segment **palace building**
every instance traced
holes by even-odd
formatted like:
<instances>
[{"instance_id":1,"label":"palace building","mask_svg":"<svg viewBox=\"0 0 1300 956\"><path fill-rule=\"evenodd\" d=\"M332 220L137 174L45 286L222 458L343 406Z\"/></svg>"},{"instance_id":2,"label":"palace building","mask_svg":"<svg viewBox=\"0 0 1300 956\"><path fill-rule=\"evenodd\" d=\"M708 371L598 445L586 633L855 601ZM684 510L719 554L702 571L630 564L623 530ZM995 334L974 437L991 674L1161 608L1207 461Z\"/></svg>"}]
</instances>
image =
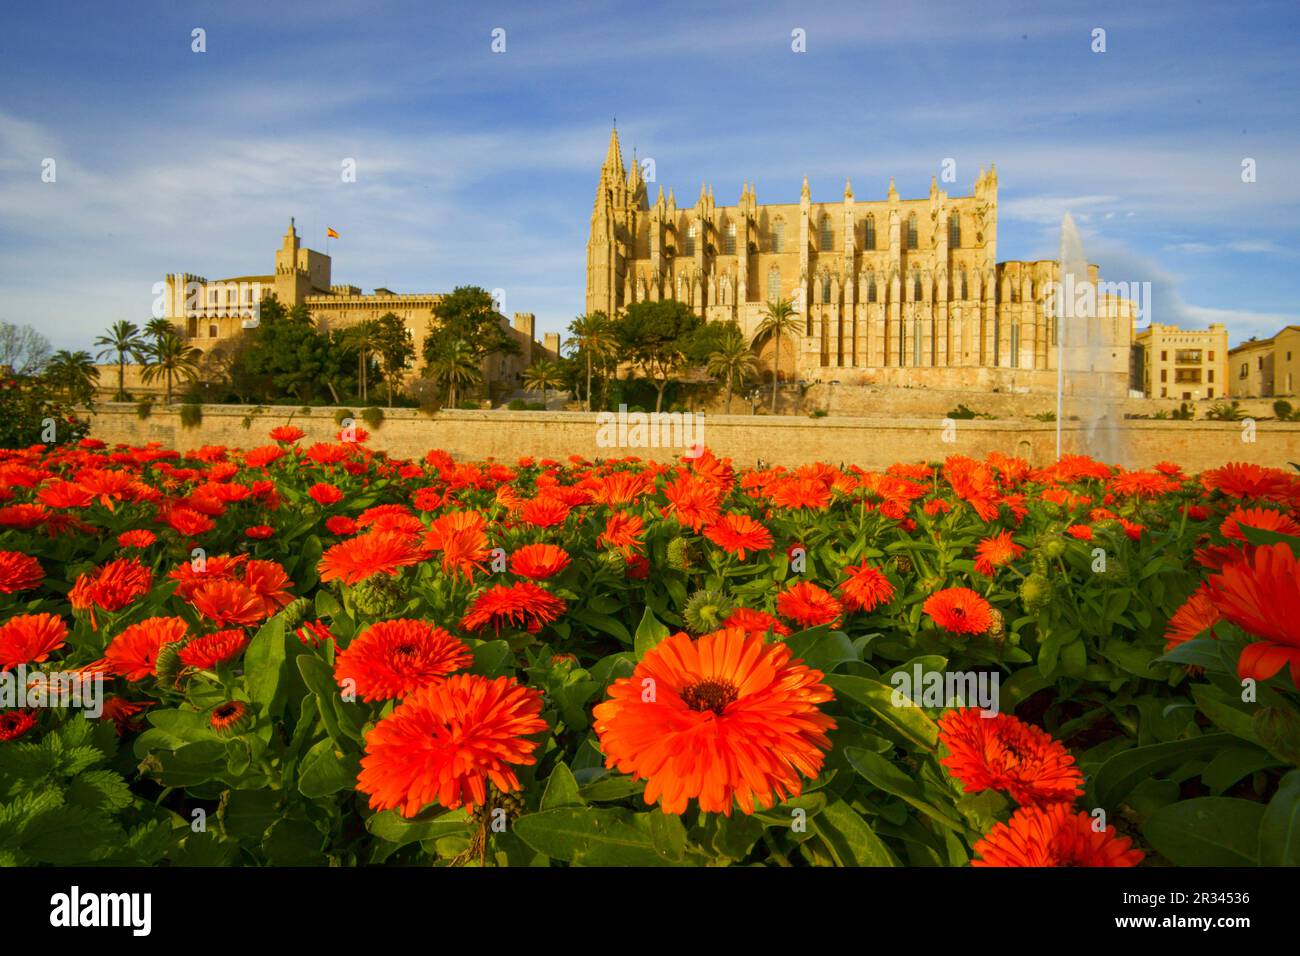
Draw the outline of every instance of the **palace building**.
<instances>
[{"instance_id":1,"label":"palace building","mask_svg":"<svg viewBox=\"0 0 1300 956\"><path fill-rule=\"evenodd\" d=\"M771 369L774 343L757 334L768 301L791 299L800 317L801 334L782 343L781 373L801 380L943 388L1049 392L1056 390L1056 329L1050 290L1061 281L1057 261L997 261L998 173L981 169L970 195L950 196L932 181L927 198L902 199L891 180L884 198L860 201L847 181L840 201L814 203L806 177L797 203L760 204L754 185L743 184L736 206L717 205L711 186L703 185L693 206L679 208L673 191L660 189L652 204L638 163L626 169L615 130L599 175L587 251L586 310L615 316L639 300L677 299L708 321L734 320L753 342L761 366ZM1131 368L1136 310L1129 298L1106 292L1095 265L1088 268L1096 305L1086 331L1091 389L1119 398L1137 386Z\"/></svg>"},{"instance_id":2,"label":"palace building","mask_svg":"<svg viewBox=\"0 0 1300 956\"><path fill-rule=\"evenodd\" d=\"M232 340L241 330L255 327L261 299L273 293L286 308L304 305L321 332L348 327L391 312L401 317L411 332L418 354L435 319L435 308L442 296L437 293L400 294L381 287L366 295L358 286L331 284L331 256L302 246L292 218L275 256L273 273L212 280L190 273L176 273L165 277L164 316L181 330L189 344L205 352ZM484 360L484 374L487 381L511 381L536 359L559 355L559 335L547 332L544 343L536 342L536 322L533 313L516 313L510 323L502 316L500 321L520 346L518 356L493 355Z\"/></svg>"}]
</instances>

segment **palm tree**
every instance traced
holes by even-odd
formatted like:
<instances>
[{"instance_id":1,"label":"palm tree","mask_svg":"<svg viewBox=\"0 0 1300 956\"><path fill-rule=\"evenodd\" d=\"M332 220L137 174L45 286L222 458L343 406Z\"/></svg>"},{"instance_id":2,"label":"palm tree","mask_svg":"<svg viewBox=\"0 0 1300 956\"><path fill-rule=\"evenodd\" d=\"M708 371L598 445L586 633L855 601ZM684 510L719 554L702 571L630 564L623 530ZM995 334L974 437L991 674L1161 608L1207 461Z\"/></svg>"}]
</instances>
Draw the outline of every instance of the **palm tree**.
<instances>
[{"instance_id":1,"label":"palm tree","mask_svg":"<svg viewBox=\"0 0 1300 956\"><path fill-rule=\"evenodd\" d=\"M447 407L455 407L459 388L479 382L482 378L481 361L469 343L462 339L458 339L441 350L428 365L427 373L438 383L446 383L448 387L448 398Z\"/></svg>"},{"instance_id":2,"label":"palm tree","mask_svg":"<svg viewBox=\"0 0 1300 956\"><path fill-rule=\"evenodd\" d=\"M124 370L128 359L139 363L146 344L136 323L125 320L119 320L109 327L108 334L97 337L93 344L101 348L97 356L100 360L114 357L118 368L118 388L115 401L127 401L124 385Z\"/></svg>"},{"instance_id":3,"label":"palm tree","mask_svg":"<svg viewBox=\"0 0 1300 956\"><path fill-rule=\"evenodd\" d=\"M44 371L45 378L53 386L65 392L70 402L81 402L88 403L92 400L95 386L99 378L99 372L90 353L83 350L72 352L66 349L57 351L48 362Z\"/></svg>"},{"instance_id":4,"label":"palm tree","mask_svg":"<svg viewBox=\"0 0 1300 956\"><path fill-rule=\"evenodd\" d=\"M777 394L779 379L779 370L781 347L785 336L797 334L797 319L791 300L779 298L776 302L768 301L757 330L757 336L768 335L774 340L773 372L772 415L776 415Z\"/></svg>"},{"instance_id":5,"label":"palm tree","mask_svg":"<svg viewBox=\"0 0 1300 956\"><path fill-rule=\"evenodd\" d=\"M713 376L726 376L727 385L726 414L730 414L733 395L733 384L738 383L743 385L755 372L755 358L743 334L738 327L732 325L725 329L714 351L707 356L707 372Z\"/></svg>"},{"instance_id":6,"label":"palm tree","mask_svg":"<svg viewBox=\"0 0 1300 956\"><path fill-rule=\"evenodd\" d=\"M361 401L366 402L368 395L368 367L371 354L377 350L377 341L380 330L376 320L364 320L346 331L346 340L358 350L358 390Z\"/></svg>"},{"instance_id":7,"label":"palm tree","mask_svg":"<svg viewBox=\"0 0 1300 956\"><path fill-rule=\"evenodd\" d=\"M174 382L178 377L188 381L196 378L201 350L188 345L174 326L168 324L167 332L160 332L158 339L146 348L142 379L147 385L162 376L166 385L166 403L171 404Z\"/></svg>"},{"instance_id":8,"label":"palm tree","mask_svg":"<svg viewBox=\"0 0 1300 956\"><path fill-rule=\"evenodd\" d=\"M179 333L177 328L170 320L163 318L154 318L146 323L143 330L144 337L150 340L152 345L157 346L163 338L173 333Z\"/></svg>"},{"instance_id":9,"label":"palm tree","mask_svg":"<svg viewBox=\"0 0 1300 956\"><path fill-rule=\"evenodd\" d=\"M565 348L580 350L585 357L586 371L586 399L588 412L593 409L592 390L593 360L607 360L617 348L617 342L611 322L603 312L596 312L577 316L567 329L573 335L565 344Z\"/></svg>"},{"instance_id":10,"label":"palm tree","mask_svg":"<svg viewBox=\"0 0 1300 956\"><path fill-rule=\"evenodd\" d=\"M547 359L541 359L524 371L524 383L527 390L543 390L543 405L547 404L549 388L562 384L562 372L558 363Z\"/></svg>"}]
</instances>

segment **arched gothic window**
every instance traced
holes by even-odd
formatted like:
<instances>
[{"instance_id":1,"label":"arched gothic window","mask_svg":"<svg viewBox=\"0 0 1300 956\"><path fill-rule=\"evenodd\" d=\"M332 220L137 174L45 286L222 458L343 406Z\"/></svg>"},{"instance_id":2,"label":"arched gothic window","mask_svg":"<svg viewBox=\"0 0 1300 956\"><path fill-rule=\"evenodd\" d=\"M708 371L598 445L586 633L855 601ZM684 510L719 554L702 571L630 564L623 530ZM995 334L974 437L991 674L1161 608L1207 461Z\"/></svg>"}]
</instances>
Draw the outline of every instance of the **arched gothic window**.
<instances>
[{"instance_id":1,"label":"arched gothic window","mask_svg":"<svg viewBox=\"0 0 1300 956\"><path fill-rule=\"evenodd\" d=\"M915 213L911 213L908 218L906 229L906 247L910 250L914 250L918 248L917 218Z\"/></svg>"},{"instance_id":2,"label":"arched gothic window","mask_svg":"<svg viewBox=\"0 0 1300 956\"><path fill-rule=\"evenodd\" d=\"M736 255L737 232L735 223L730 223L727 227L725 236L724 249L726 255Z\"/></svg>"},{"instance_id":3,"label":"arched gothic window","mask_svg":"<svg viewBox=\"0 0 1300 956\"><path fill-rule=\"evenodd\" d=\"M875 250L876 246L876 230L874 216L869 213L865 220L864 239L864 250Z\"/></svg>"},{"instance_id":4,"label":"arched gothic window","mask_svg":"<svg viewBox=\"0 0 1300 956\"><path fill-rule=\"evenodd\" d=\"M779 220L773 224L771 239L771 251L775 253L779 253L783 251L784 229L785 223Z\"/></svg>"},{"instance_id":5,"label":"arched gothic window","mask_svg":"<svg viewBox=\"0 0 1300 956\"><path fill-rule=\"evenodd\" d=\"M833 247L833 232L831 219L828 214L823 213L820 222L819 251L824 252L832 251Z\"/></svg>"},{"instance_id":6,"label":"arched gothic window","mask_svg":"<svg viewBox=\"0 0 1300 956\"><path fill-rule=\"evenodd\" d=\"M954 213L949 216L948 225L948 244L950 249L956 249L961 247L961 232L960 217L958 213Z\"/></svg>"},{"instance_id":7,"label":"arched gothic window","mask_svg":"<svg viewBox=\"0 0 1300 956\"><path fill-rule=\"evenodd\" d=\"M781 296L781 288L780 271L778 267L774 265L769 270L767 282L767 300L774 303L780 300Z\"/></svg>"}]
</instances>

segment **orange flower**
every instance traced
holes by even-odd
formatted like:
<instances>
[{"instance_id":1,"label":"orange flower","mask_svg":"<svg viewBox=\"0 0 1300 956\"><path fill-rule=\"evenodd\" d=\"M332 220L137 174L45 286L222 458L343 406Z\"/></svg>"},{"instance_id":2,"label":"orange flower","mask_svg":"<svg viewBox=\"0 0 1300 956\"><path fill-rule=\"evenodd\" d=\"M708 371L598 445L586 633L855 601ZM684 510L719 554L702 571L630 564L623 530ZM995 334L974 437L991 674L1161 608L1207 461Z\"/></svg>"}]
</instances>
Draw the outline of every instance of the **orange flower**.
<instances>
[{"instance_id":1,"label":"orange flower","mask_svg":"<svg viewBox=\"0 0 1300 956\"><path fill-rule=\"evenodd\" d=\"M1209 596L1208 588L1203 584L1172 614L1165 631L1166 651L1171 650L1176 646L1199 636L1221 619L1218 611Z\"/></svg>"},{"instance_id":2,"label":"orange flower","mask_svg":"<svg viewBox=\"0 0 1300 956\"><path fill-rule=\"evenodd\" d=\"M5 742L17 739L24 735L36 724L36 716L33 710L8 709L0 712L0 742Z\"/></svg>"},{"instance_id":3,"label":"orange flower","mask_svg":"<svg viewBox=\"0 0 1300 956\"><path fill-rule=\"evenodd\" d=\"M478 631L489 625L499 633L503 626L514 626L535 634L545 624L555 620L562 614L566 606L565 601L530 581L523 581L508 585L497 585L477 596L461 621L461 626L467 630Z\"/></svg>"},{"instance_id":4,"label":"orange flower","mask_svg":"<svg viewBox=\"0 0 1300 956\"><path fill-rule=\"evenodd\" d=\"M1201 476L1202 486L1209 491L1217 490L1232 498L1259 498L1271 500L1285 500L1293 493L1294 477L1279 469L1267 468L1250 463L1235 462L1204 472Z\"/></svg>"},{"instance_id":5,"label":"orange flower","mask_svg":"<svg viewBox=\"0 0 1300 956\"><path fill-rule=\"evenodd\" d=\"M939 762L960 782L964 793L978 793L990 789L1005 792L1020 804L1046 803L1060 800L1071 801L1082 793L1082 775L1064 746L1044 731L1007 714L986 715L978 708L960 708L946 711L939 721L939 738L950 754Z\"/></svg>"},{"instance_id":6,"label":"orange flower","mask_svg":"<svg viewBox=\"0 0 1300 956\"><path fill-rule=\"evenodd\" d=\"M513 553L510 559L510 570L515 574L535 580L546 579L561 571L571 563L568 553L554 545L546 543L526 545Z\"/></svg>"},{"instance_id":7,"label":"orange flower","mask_svg":"<svg viewBox=\"0 0 1300 956\"><path fill-rule=\"evenodd\" d=\"M523 502L519 509L519 517L523 523L541 528L549 528L563 525L572 509L568 504L554 496L544 495L537 498Z\"/></svg>"},{"instance_id":8,"label":"orange flower","mask_svg":"<svg viewBox=\"0 0 1300 956\"><path fill-rule=\"evenodd\" d=\"M974 567L977 572L992 578L997 567L1007 564L1023 553L1024 548L1014 543L1010 531L1004 531L999 534L983 539L977 546Z\"/></svg>"},{"instance_id":9,"label":"orange flower","mask_svg":"<svg viewBox=\"0 0 1300 956\"><path fill-rule=\"evenodd\" d=\"M418 563L427 557L428 553L418 539L406 534L386 531L372 531L329 547L319 562L321 582L340 580L349 586L379 573L396 575L400 568Z\"/></svg>"},{"instance_id":10,"label":"orange flower","mask_svg":"<svg viewBox=\"0 0 1300 956\"><path fill-rule=\"evenodd\" d=\"M594 725L607 766L647 781L644 801L660 804L663 813L684 813L691 798L698 799L701 812L730 814L735 805L746 815L801 794L803 777L816 778L830 744L826 732L836 724L816 706L834 699L820 673L793 659L784 643L766 644L763 636L736 629L719 630L693 641L685 632L670 636L645 654L630 677L617 680L609 687L610 699L594 707Z\"/></svg>"},{"instance_id":11,"label":"orange flower","mask_svg":"<svg viewBox=\"0 0 1300 956\"><path fill-rule=\"evenodd\" d=\"M1247 508L1237 507L1222 523L1220 531L1226 538L1239 541L1246 541L1245 536L1241 530L1242 526L1276 532L1288 535L1300 535L1300 525L1281 512L1263 508Z\"/></svg>"},{"instance_id":12,"label":"orange flower","mask_svg":"<svg viewBox=\"0 0 1300 956\"><path fill-rule=\"evenodd\" d=\"M954 587L937 591L929 596L923 604L923 610L939 628L956 634L981 634L987 632L993 623L992 606L974 590L962 587Z\"/></svg>"},{"instance_id":13,"label":"orange flower","mask_svg":"<svg viewBox=\"0 0 1300 956\"><path fill-rule=\"evenodd\" d=\"M792 633L790 628L773 615L766 612L745 608L736 608L723 623L723 627L729 629L739 628L748 633L766 634L771 633L782 636L788 636Z\"/></svg>"},{"instance_id":14,"label":"orange flower","mask_svg":"<svg viewBox=\"0 0 1300 956\"><path fill-rule=\"evenodd\" d=\"M185 665L201 670L209 670L220 664L234 659L247 647L251 639L247 633L240 629L229 629L212 633L195 639L186 644L178 653L179 658Z\"/></svg>"},{"instance_id":15,"label":"orange flower","mask_svg":"<svg viewBox=\"0 0 1300 956\"><path fill-rule=\"evenodd\" d=\"M729 553L736 554L741 561L745 560L747 551L757 552L771 548L773 541L771 533L761 524L749 516L741 514L727 514L705 529L704 536Z\"/></svg>"},{"instance_id":16,"label":"orange flower","mask_svg":"<svg viewBox=\"0 0 1300 956\"><path fill-rule=\"evenodd\" d=\"M474 657L465 644L441 627L420 620L399 619L375 623L358 635L338 657L335 666L335 679L341 686L349 680L358 694L367 702L400 698L471 663Z\"/></svg>"},{"instance_id":17,"label":"orange flower","mask_svg":"<svg viewBox=\"0 0 1300 956\"><path fill-rule=\"evenodd\" d=\"M996 824L987 836L975 844L974 851L980 857L970 864L978 867L1135 867L1145 856L1140 850L1131 849L1131 839L1119 836L1111 825L1100 831L1093 830L1093 817L1086 812L1075 812L1068 803L1056 803L1045 806L1029 806L1018 809L1009 822Z\"/></svg>"},{"instance_id":18,"label":"orange flower","mask_svg":"<svg viewBox=\"0 0 1300 956\"><path fill-rule=\"evenodd\" d=\"M892 600L895 592L894 586L883 573L863 562L858 566L849 566L844 569L850 577L839 586L839 595L845 607L850 610L870 612L879 606Z\"/></svg>"},{"instance_id":19,"label":"orange flower","mask_svg":"<svg viewBox=\"0 0 1300 956\"><path fill-rule=\"evenodd\" d=\"M821 480L810 478L790 478L779 482L773 488L770 495L771 501L776 506L791 509L800 509L805 508L819 510L825 509L831 501L832 493L829 485Z\"/></svg>"},{"instance_id":20,"label":"orange flower","mask_svg":"<svg viewBox=\"0 0 1300 956\"><path fill-rule=\"evenodd\" d=\"M47 613L17 615L0 626L0 672L24 664L45 662L50 654L64 645L68 632L67 626L60 616Z\"/></svg>"},{"instance_id":21,"label":"orange flower","mask_svg":"<svg viewBox=\"0 0 1300 956\"><path fill-rule=\"evenodd\" d=\"M44 579L44 573L39 561L35 558L20 552L8 551L0 551L0 593L10 594L39 587Z\"/></svg>"},{"instance_id":22,"label":"orange flower","mask_svg":"<svg viewBox=\"0 0 1300 956\"><path fill-rule=\"evenodd\" d=\"M242 728L248 711L245 703L240 700L229 700L214 707L209 717L209 726L219 734L230 735Z\"/></svg>"},{"instance_id":23,"label":"orange flower","mask_svg":"<svg viewBox=\"0 0 1300 956\"><path fill-rule=\"evenodd\" d=\"M449 808L484 805L488 780L502 793L521 789L513 767L534 765L537 742L526 738L547 728L541 717L542 694L507 677L493 679L467 674L430 684L410 694L368 733L356 789L370 795L370 806L376 810L396 809L408 818L433 802Z\"/></svg>"},{"instance_id":24,"label":"orange flower","mask_svg":"<svg viewBox=\"0 0 1300 956\"><path fill-rule=\"evenodd\" d=\"M711 480L687 473L682 473L664 486L664 495L670 504L661 511L666 516L671 516L680 524L698 533L702 527L719 519L719 501L721 494L719 486Z\"/></svg>"},{"instance_id":25,"label":"orange flower","mask_svg":"<svg viewBox=\"0 0 1300 956\"><path fill-rule=\"evenodd\" d=\"M625 558L630 559L633 554L639 554L641 550L641 539L644 526L641 518L637 515L617 510L608 518L604 531L597 539L598 545L603 545L620 552Z\"/></svg>"},{"instance_id":26,"label":"orange flower","mask_svg":"<svg viewBox=\"0 0 1300 956\"><path fill-rule=\"evenodd\" d=\"M110 642L105 652L105 657L111 672L123 677L129 681L136 681L156 673L157 657L160 648L165 644L181 640L186 634L188 626L183 619L175 617L152 617L127 627Z\"/></svg>"},{"instance_id":27,"label":"orange flower","mask_svg":"<svg viewBox=\"0 0 1300 956\"><path fill-rule=\"evenodd\" d=\"M117 543L124 548L147 548L156 542L157 536L151 531L144 529L134 529L122 533L117 536Z\"/></svg>"},{"instance_id":28,"label":"orange flower","mask_svg":"<svg viewBox=\"0 0 1300 956\"><path fill-rule=\"evenodd\" d=\"M96 572L81 575L67 595L73 610L89 610L92 626L95 626L94 609L99 608L111 612L121 610L129 605L137 598L148 592L152 584L152 571L134 558L124 558L109 562Z\"/></svg>"},{"instance_id":29,"label":"orange flower","mask_svg":"<svg viewBox=\"0 0 1300 956\"><path fill-rule=\"evenodd\" d=\"M653 475L643 472L619 471L593 480L593 501L600 504L615 505L630 503L655 488Z\"/></svg>"},{"instance_id":30,"label":"orange flower","mask_svg":"<svg viewBox=\"0 0 1300 956\"><path fill-rule=\"evenodd\" d=\"M255 591L239 580L219 579L200 584L188 601L199 613L219 627L234 625L243 627L257 624L268 616L265 600Z\"/></svg>"},{"instance_id":31,"label":"orange flower","mask_svg":"<svg viewBox=\"0 0 1300 956\"><path fill-rule=\"evenodd\" d=\"M1278 543L1256 548L1252 555L1226 565L1219 574L1209 577L1207 584L1211 602L1223 617L1260 639L1244 648L1238 661L1238 677L1268 680L1288 664L1293 683L1300 689L1300 567L1288 544Z\"/></svg>"},{"instance_id":32,"label":"orange flower","mask_svg":"<svg viewBox=\"0 0 1300 956\"><path fill-rule=\"evenodd\" d=\"M262 604L264 617L270 617L294 599L288 589L291 582L283 567L276 561L250 559L244 567L244 584L258 596Z\"/></svg>"},{"instance_id":33,"label":"orange flower","mask_svg":"<svg viewBox=\"0 0 1300 956\"><path fill-rule=\"evenodd\" d=\"M843 609L841 604L829 593L817 585L807 581L799 581L777 596L776 604L778 613L804 627L810 627L833 622L841 615Z\"/></svg>"},{"instance_id":34,"label":"orange flower","mask_svg":"<svg viewBox=\"0 0 1300 956\"><path fill-rule=\"evenodd\" d=\"M295 426L279 426L270 430L269 437L274 441L280 443L289 444L297 441L306 436L305 432L301 429Z\"/></svg>"}]
</instances>

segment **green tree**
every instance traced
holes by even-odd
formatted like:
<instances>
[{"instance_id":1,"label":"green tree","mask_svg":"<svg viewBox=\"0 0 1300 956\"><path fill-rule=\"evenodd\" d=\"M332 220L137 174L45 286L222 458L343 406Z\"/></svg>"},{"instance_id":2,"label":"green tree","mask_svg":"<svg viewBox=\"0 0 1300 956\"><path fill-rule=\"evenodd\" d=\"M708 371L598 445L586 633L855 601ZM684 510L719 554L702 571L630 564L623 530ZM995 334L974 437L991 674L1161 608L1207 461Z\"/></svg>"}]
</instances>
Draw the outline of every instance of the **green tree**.
<instances>
[{"instance_id":1,"label":"green tree","mask_svg":"<svg viewBox=\"0 0 1300 956\"><path fill-rule=\"evenodd\" d=\"M768 337L772 339L774 348L773 359L773 385L771 411L774 416L776 411L780 363L781 346L787 336L798 334L798 319L790 300L779 299L767 302L757 332L757 337Z\"/></svg>"},{"instance_id":2,"label":"green tree","mask_svg":"<svg viewBox=\"0 0 1300 956\"><path fill-rule=\"evenodd\" d=\"M393 405L394 393L401 389L406 371L410 362L415 356L415 349L411 333L402 319L394 313L388 311L377 320L373 344L381 365L390 409Z\"/></svg>"},{"instance_id":3,"label":"green tree","mask_svg":"<svg viewBox=\"0 0 1300 956\"><path fill-rule=\"evenodd\" d=\"M727 391L725 414L730 414L735 384L744 385L756 372L755 358L743 333L735 322L715 323L721 330L712 349L706 357L706 369L711 376L725 378Z\"/></svg>"},{"instance_id":4,"label":"green tree","mask_svg":"<svg viewBox=\"0 0 1300 956\"><path fill-rule=\"evenodd\" d=\"M585 364L586 376L585 397L588 411L593 410L592 388L593 364L602 363L618 351L618 343L613 324L604 312L595 312L578 316L567 326L571 337L565 343L565 348L575 350Z\"/></svg>"},{"instance_id":5,"label":"green tree","mask_svg":"<svg viewBox=\"0 0 1300 956\"><path fill-rule=\"evenodd\" d=\"M344 340L357 351L358 385L358 395L363 403L368 400L368 371L372 354L376 351L379 328L377 320L367 319L344 330Z\"/></svg>"},{"instance_id":6,"label":"green tree","mask_svg":"<svg viewBox=\"0 0 1300 956\"><path fill-rule=\"evenodd\" d=\"M652 381L656 389L656 412L661 411L665 391L668 384L685 363L684 344L702 322L685 303L674 300L636 302L630 306L615 324L617 337L623 356Z\"/></svg>"},{"instance_id":7,"label":"green tree","mask_svg":"<svg viewBox=\"0 0 1300 956\"><path fill-rule=\"evenodd\" d=\"M119 320L108 328L107 334L99 336L95 339L93 344L101 349L96 356L100 359L113 358L118 368L118 388L114 399L119 402L128 400L124 385L125 366L128 361L141 362L146 346L146 342L135 323L125 320Z\"/></svg>"},{"instance_id":8,"label":"green tree","mask_svg":"<svg viewBox=\"0 0 1300 956\"><path fill-rule=\"evenodd\" d=\"M543 394L543 405L547 404L549 397L549 389L559 387L563 380L563 371L557 362L547 359L540 359L532 364L523 374L525 387L531 390L541 390Z\"/></svg>"},{"instance_id":9,"label":"green tree","mask_svg":"<svg viewBox=\"0 0 1300 956\"><path fill-rule=\"evenodd\" d=\"M177 379L191 381L196 378L201 351L197 348L189 345L175 327L169 324L167 332L160 332L159 338L145 349L142 379L147 385L161 378L165 381L165 399L168 404L172 403L173 385Z\"/></svg>"},{"instance_id":10,"label":"green tree","mask_svg":"<svg viewBox=\"0 0 1300 956\"><path fill-rule=\"evenodd\" d=\"M94 392L100 374L90 353L83 350L72 352L68 350L59 350L47 361L43 374L46 383L64 396L70 402L76 404L92 404Z\"/></svg>"},{"instance_id":11,"label":"green tree","mask_svg":"<svg viewBox=\"0 0 1300 956\"><path fill-rule=\"evenodd\" d=\"M458 392L462 388L476 383L482 380L481 359L468 342L460 340L443 343L441 351L434 353L427 367L429 377L439 384L445 384L448 388L448 396L447 407L455 408Z\"/></svg>"},{"instance_id":12,"label":"green tree","mask_svg":"<svg viewBox=\"0 0 1300 956\"><path fill-rule=\"evenodd\" d=\"M504 326L504 319L497 310L490 294L481 288L467 286L457 288L441 298L433 310L435 321L423 345L423 353L426 363L432 364L436 357L441 357L458 342L463 342L479 360L493 353L518 354L520 348Z\"/></svg>"},{"instance_id":13,"label":"green tree","mask_svg":"<svg viewBox=\"0 0 1300 956\"><path fill-rule=\"evenodd\" d=\"M167 336L178 331L175 325L165 318L154 318L147 322L143 330L143 336L156 346Z\"/></svg>"}]
</instances>

